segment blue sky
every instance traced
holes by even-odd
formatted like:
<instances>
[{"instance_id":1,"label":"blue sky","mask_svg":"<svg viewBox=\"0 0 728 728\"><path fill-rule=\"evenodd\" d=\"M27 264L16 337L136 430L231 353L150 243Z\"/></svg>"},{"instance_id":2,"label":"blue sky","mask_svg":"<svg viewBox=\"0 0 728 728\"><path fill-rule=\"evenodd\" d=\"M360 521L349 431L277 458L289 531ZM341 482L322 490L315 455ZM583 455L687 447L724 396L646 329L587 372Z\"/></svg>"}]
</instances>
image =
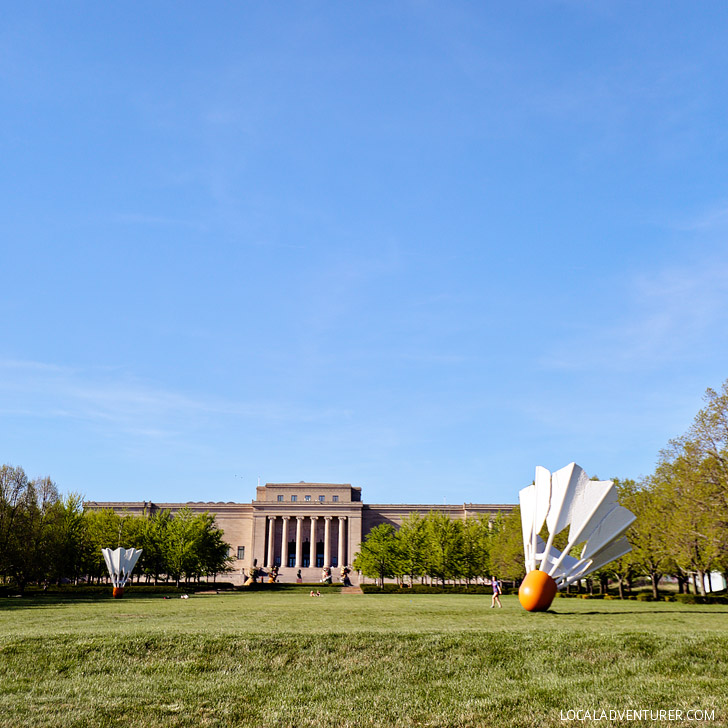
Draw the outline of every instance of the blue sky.
<instances>
[{"instance_id":1,"label":"blue sky","mask_svg":"<svg viewBox=\"0 0 728 728\"><path fill-rule=\"evenodd\" d=\"M646 476L666 442L687 429L705 390L728 378L728 91L728 6L722 3L547 2L497 3L3 3L0 30L0 458L95 500L251 500L256 482L313 480L359 484L368 502L513 502L539 464L554 470L573 460L601 478Z\"/></svg>"}]
</instances>

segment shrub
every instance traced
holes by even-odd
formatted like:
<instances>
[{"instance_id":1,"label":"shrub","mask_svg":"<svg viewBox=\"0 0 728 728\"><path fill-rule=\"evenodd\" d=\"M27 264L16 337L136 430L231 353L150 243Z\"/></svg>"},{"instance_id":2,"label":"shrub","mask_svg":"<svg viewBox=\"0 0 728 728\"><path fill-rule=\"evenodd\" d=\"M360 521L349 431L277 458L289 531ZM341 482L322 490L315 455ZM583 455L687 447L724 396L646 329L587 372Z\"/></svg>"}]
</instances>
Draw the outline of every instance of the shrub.
<instances>
[{"instance_id":1,"label":"shrub","mask_svg":"<svg viewBox=\"0 0 728 728\"><path fill-rule=\"evenodd\" d=\"M702 604L706 605L713 604L728 604L728 597L724 595L714 595L710 594L705 596L692 594L674 594L674 600L680 603L687 604Z\"/></svg>"},{"instance_id":2,"label":"shrub","mask_svg":"<svg viewBox=\"0 0 728 728\"><path fill-rule=\"evenodd\" d=\"M93 597L111 597L113 588L109 583L102 585L64 585L60 586L52 585L45 588L35 585L28 585L23 592L26 597L41 597L45 596L74 598ZM180 593L195 591L190 584L188 589L183 587L178 588L174 585L164 584L157 585L135 584L125 586L125 595L137 595L142 596L146 595ZM17 587L1 587L0 596L12 596L18 593Z\"/></svg>"}]
</instances>

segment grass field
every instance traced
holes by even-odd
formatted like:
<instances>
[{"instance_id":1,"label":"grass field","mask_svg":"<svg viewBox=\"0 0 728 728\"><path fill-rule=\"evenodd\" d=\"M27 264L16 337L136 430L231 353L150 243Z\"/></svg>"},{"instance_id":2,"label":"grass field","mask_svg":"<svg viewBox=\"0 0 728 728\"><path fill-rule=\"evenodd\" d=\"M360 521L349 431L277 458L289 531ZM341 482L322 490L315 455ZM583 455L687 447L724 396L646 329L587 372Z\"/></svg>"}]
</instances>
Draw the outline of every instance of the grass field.
<instances>
[{"instance_id":1,"label":"grass field","mask_svg":"<svg viewBox=\"0 0 728 728\"><path fill-rule=\"evenodd\" d=\"M188 600L147 597L78 601L47 598L0 600L0 726L247 726L264 727L443 726L564 726L570 710L683 710L683 721L621 720L617 725L728 725L728 606L557 599L549 614L524 613L515 597L505 597L503 610L491 609L489 597L464 595L348 595L331 592L312 600L306 592L292 590L278 593L261 592L195 596ZM686 721L687 710L713 712L711 721Z\"/></svg>"}]
</instances>

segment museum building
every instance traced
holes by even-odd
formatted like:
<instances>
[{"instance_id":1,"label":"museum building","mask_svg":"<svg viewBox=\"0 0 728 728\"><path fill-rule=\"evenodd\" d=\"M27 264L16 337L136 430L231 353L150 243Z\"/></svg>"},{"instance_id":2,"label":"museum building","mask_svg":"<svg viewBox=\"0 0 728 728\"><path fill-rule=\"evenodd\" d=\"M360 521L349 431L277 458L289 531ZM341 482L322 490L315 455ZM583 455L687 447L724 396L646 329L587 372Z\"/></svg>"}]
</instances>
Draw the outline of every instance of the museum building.
<instances>
[{"instance_id":1,"label":"museum building","mask_svg":"<svg viewBox=\"0 0 728 728\"><path fill-rule=\"evenodd\" d=\"M248 573L253 566L269 568L280 566L280 581L295 582L297 570L301 570L304 582L318 581L323 567L339 568L343 565L351 565L363 539L372 528L384 523L398 527L407 515L414 512L424 515L431 511L446 513L450 518L463 520L480 515L494 518L498 512L509 513L515 506L511 504L492 505L465 503L461 505L392 504L367 504L362 501L361 488L348 484L302 482L296 483L268 483L257 488L256 499L249 503L191 502L181 503L125 502L87 502L86 507L93 509L111 508L116 511L139 515L164 510L175 512L185 507L194 513L210 512L215 515L216 524L224 533L224 540L230 545L233 573L225 579L240 583L243 570Z\"/></svg>"}]
</instances>

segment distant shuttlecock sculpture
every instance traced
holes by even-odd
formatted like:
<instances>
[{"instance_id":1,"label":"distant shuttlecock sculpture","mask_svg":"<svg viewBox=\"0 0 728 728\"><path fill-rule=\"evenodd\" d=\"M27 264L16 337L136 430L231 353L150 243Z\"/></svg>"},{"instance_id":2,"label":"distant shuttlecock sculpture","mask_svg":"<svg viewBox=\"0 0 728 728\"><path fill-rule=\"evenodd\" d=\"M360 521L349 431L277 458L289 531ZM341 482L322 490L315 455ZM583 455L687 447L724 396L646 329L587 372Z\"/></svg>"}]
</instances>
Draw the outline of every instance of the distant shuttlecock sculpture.
<instances>
[{"instance_id":1,"label":"distant shuttlecock sculpture","mask_svg":"<svg viewBox=\"0 0 728 728\"><path fill-rule=\"evenodd\" d=\"M143 550L134 548L126 549L120 547L114 550L107 548L103 548L102 551L113 586L113 598L121 598L124 592L124 588Z\"/></svg>"},{"instance_id":2,"label":"distant shuttlecock sculpture","mask_svg":"<svg viewBox=\"0 0 728 728\"><path fill-rule=\"evenodd\" d=\"M616 489L612 481L594 481L574 462L553 473L540 466L536 468L534 483L519 492L526 569L527 575L519 590L519 599L523 607L529 611L542 611L548 609L558 589L563 588L629 552L631 547L624 534L636 518L630 511L618 504ZM569 525L568 543L560 553L553 545L554 536L559 533ZM568 553L578 545L583 545L578 558ZM545 523L548 535L546 543L540 535Z\"/></svg>"}]
</instances>

